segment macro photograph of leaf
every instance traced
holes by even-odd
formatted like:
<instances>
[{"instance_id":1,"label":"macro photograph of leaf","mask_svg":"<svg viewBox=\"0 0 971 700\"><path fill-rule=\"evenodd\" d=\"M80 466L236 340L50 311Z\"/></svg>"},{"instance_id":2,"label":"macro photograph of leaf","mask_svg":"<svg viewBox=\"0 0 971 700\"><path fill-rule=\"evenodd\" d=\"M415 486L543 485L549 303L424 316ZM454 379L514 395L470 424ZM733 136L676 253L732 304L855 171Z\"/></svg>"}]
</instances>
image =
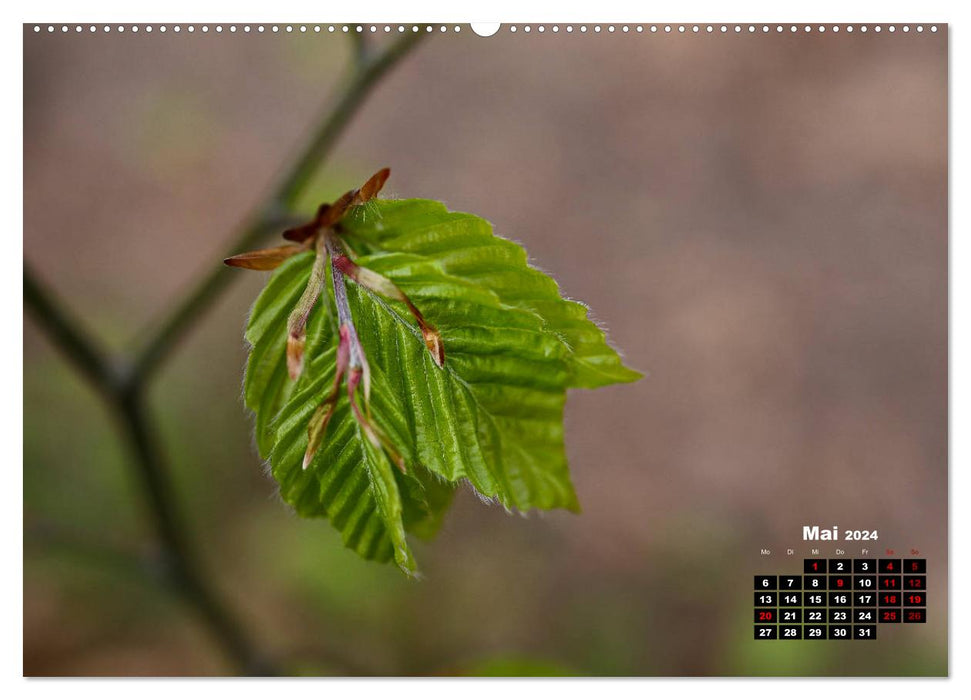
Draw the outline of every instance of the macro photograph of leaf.
<instances>
[{"instance_id":1,"label":"macro photograph of leaf","mask_svg":"<svg viewBox=\"0 0 971 700\"><path fill-rule=\"evenodd\" d=\"M439 202L417 199L388 202L374 199L391 172L386 168L332 204L322 204L313 221L282 234L298 243L228 257L226 265L260 270L277 269L253 306L245 336L251 347L244 389L247 406L255 413L256 439L262 458L268 459L284 500L304 517L328 517L348 547L366 559L393 560L409 576L417 572L406 534L433 534L460 480L482 497L510 509L580 509L568 472L562 422L567 389L636 381L640 375L624 366L582 304L562 298L554 280L528 265L524 249L493 234L489 222L468 214L449 212ZM425 319L416 300L442 330Z\"/></svg>"},{"instance_id":2,"label":"macro photograph of leaf","mask_svg":"<svg viewBox=\"0 0 971 700\"><path fill-rule=\"evenodd\" d=\"M458 25L172 24L158 25L24 25L23 480L23 675L32 677L305 676L309 677L738 676L947 675L947 30L864 37L861 32L651 32L651 25ZM881 533L871 552L920 552L928 613L923 625L877 625L878 642L796 641L753 639L753 576L776 574L824 546L802 535L834 529Z\"/></svg>"}]
</instances>

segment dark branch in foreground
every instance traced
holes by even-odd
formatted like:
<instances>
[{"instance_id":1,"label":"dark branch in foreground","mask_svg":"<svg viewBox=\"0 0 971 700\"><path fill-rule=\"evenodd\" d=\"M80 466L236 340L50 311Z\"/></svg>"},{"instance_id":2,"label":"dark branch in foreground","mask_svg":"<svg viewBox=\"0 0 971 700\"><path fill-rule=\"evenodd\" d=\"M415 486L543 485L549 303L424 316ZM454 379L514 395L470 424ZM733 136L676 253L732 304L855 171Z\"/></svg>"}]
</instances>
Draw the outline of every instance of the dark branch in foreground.
<instances>
[{"instance_id":1,"label":"dark branch in foreground","mask_svg":"<svg viewBox=\"0 0 971 700\"><path fill-rule=\"evenodd\" d=\"M274 675L279 669L252 644L216 589L210 584L196 558L182 518L177 509L171 481L144 402L145 389L154 370L164 361L176 344L234 278L217 263L173 309L132 360L114 358L90 338L51 293L46 291L26 263L24 267L24 302L42 329L81 374L90 381L116 416L133 454L133 464L150 514L160 550L156 578L187 602L204 622L239 672L249 675ZM252 247L264 236L287 225L286 214L334 146L338 138L380 79L416 45L425 32L410 33L374 55L363 43L357 44L353 68L331 109L327 111L312 138L270 196L229 245L229 255Z\"/></svg>"}]
</instances>

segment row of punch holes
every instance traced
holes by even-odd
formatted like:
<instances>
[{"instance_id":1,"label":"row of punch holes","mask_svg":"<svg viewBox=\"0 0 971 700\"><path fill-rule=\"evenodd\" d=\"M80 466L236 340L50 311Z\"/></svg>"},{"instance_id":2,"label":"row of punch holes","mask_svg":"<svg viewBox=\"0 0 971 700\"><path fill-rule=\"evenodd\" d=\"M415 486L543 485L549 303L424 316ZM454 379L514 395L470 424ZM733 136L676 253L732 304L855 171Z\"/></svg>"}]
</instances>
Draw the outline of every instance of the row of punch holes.
<instances>
[{"instance_id":1,"label":"row of punch holes","mask_svg":"<svg viewBox=\"0 0 971 700\"><path fill-rule=\"evenodd\" d=\"M510 25L507 30L511 33L524 32L551 33L600 33L605 30L609 33L693 33L698 34L731 33L779 33L842 32L879 33L886 31L890 33L915 31L921 33L925 31L924 25L857 26L795 25L694 25L566 25L562 27L558 25ZM213 25L202 25L198 27L199 32L232 33L281 33L333 33L337 32L350 33L434 32L437 26L431 25L287 25ZM197 29L196 25L160 25L156 28L151 25L114 25L73 25L75 33L84 32L86 27L90 33L114 31L118 33L158 32L195 33ZM33 32L40 33L70 32L73 27L66 25L34 25ZM437 25L438 31L444 33L451 31L458 33L462 31L461 26ZM937 33L938 27L932 24L928 31Z\"/></svg>"}]
</instances>

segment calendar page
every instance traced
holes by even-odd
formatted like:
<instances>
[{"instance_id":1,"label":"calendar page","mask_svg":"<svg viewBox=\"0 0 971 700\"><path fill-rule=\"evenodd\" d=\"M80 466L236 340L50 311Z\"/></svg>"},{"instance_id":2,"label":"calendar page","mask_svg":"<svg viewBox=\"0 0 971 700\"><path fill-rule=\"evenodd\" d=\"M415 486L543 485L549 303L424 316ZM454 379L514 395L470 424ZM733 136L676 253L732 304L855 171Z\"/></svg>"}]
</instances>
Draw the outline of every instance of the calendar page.
<instances>
[{"instance_id":1,"label":"calendar page","mask_svg":"<svg viewBox=\"0 0 971 700\"><path fill-rule=\"evenodd\" d=\"M936 677L948 675L948 23L555 22L483 24L321 21L325 4L303 22L36 22L23 24L23 591L24 676L253 676Z\"/></svg>"}]
</instances>

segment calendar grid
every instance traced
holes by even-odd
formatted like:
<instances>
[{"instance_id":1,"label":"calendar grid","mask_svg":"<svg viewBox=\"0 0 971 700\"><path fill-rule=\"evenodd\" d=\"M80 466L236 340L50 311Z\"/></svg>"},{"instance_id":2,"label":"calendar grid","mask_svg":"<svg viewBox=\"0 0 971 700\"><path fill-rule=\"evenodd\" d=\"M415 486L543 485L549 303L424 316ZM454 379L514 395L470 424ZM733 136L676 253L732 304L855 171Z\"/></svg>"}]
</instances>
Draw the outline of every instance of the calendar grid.
<instances>
[{"instance_id":1,"label":"calendar grid","mask_svg":"<svg viewBox=\"0 0 971 700\"><path fill-rule=\"evenodd\" d=\"M754 576L754 639L759 640L876 640L879 624L924 623L927 617L926 559L804 559L802 574L760 575Z\"/></svg>"}]
</instances>

